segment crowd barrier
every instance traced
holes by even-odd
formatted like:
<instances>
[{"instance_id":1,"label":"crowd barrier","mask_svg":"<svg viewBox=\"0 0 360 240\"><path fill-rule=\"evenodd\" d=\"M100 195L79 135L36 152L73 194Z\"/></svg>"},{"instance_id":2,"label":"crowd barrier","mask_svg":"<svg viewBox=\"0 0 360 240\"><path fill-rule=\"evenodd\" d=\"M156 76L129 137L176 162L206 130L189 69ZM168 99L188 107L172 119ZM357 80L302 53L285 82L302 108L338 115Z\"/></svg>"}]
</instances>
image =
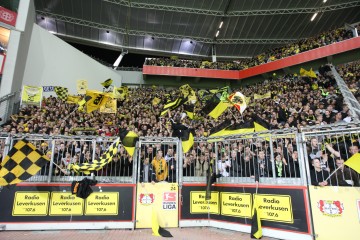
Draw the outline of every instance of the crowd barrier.
<instances>
[{"instance_id":1,"label":"crowd barrier","mask_svg":"<svg viewBox=\"0 0 360 240\"><path fill-rule=\"evenodd\" d=\"M1 187L0 192L2 203L0 210L0 224L5 226L6 230L67 229L150 228L154 209L161 227L180 227L209 226L246 232L250 232L252 209L255 195L260 200L259 209L264 235L283 239L332 239L339 234L349 240L355 234L359 235L360 201L359 174L350 174L350 179L340 179L341 175L334 174L327 187L311 186L312 158L318 158L323 162L321 171L334 171L338 165L336 155L347 160L359 144L360 124L354 124L334 127L324 126L303 129L300 133L296 129L276 130L266 132L195 139L193 148L187 153L183 154L181 141L176 138L163 138L143 137L139 139L133 156L129 157L120 144L120 155L104 168L89 175L75 174L66 169L67 160L83 162L95 160L116 138L81 136L54 136L30 135L25 137L51 158L51 162L29 180L14 187ZM153 179L145 174L144 160L152 161L160 149L165 159L168 173L166 179ZM98 184L92 188L93 192L86 200L72 196L70 189L71 182L81 180L86 177L97 180ZM10 148L24 136L9 136L3 135L0 139L2 153L5 157ZM207 189L207 176L209 167L216 176L216 182ZM335 226L331 229L347 229L338 233L332 232L329 238L329 226ZM260 178L258 188L254 178L257 173ZM211 200L205 199L208 193ZM350 168L344 169L350 172Z\"/></svg>"}]
</instances>

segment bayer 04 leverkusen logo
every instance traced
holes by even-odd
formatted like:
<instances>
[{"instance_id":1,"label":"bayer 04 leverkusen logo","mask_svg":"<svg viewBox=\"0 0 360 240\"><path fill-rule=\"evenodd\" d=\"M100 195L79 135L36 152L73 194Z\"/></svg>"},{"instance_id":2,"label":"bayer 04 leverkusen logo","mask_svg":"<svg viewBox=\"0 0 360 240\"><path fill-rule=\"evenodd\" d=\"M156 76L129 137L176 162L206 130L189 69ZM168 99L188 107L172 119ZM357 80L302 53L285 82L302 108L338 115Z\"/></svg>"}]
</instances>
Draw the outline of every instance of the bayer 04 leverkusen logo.
<instances>
[{"instance_id":1,"label":"bayer 04 leverkusen logo","mask_svg":"<svg viewBox=\"0 0 360 240\"><path fill-rule=\"evenodd\" d=\"M343 202L342 204L340 201L328 200L320 200L318 203L318 207L321 212L325 215L330 217L334 217L341 216L344 210Z\"/></svg>"},{"instance_id":2,"label":"bayer 04 leverkusen logo","mask_svg":"<svg viewBox=\"0 0 360 240\"><path fill-rule=\"evenodd\" d=\"M164 192L163 195L163 209L166 210L176 210L176 199L177 195L176 192Z\"/></svg>"},{"instance_id":3,"label":"bayer 04 leverkusen logo","mask_svg":"<svg viewBox=\"0 0 360 240\"><path fill-rule=\"evenodd\" d=\"M15 18L14 14L13 14L9 11L3 10L5 9L0 9L0 18L4 20L5 22L9 22L9 23L13 22Z\"/></svg>"},{"instance_id":4,"label":"bayer 04 leverkusen logo","mask_svg":"<svg viewBox=\"0 0 360 240\"><path fill-rule=\"evenodd\" d=\"M139 196L139 200L140 204L147 205L149 205L153 203L155 198L155 195L153 194L140 194Z\"/></svg>"}]
</instances>

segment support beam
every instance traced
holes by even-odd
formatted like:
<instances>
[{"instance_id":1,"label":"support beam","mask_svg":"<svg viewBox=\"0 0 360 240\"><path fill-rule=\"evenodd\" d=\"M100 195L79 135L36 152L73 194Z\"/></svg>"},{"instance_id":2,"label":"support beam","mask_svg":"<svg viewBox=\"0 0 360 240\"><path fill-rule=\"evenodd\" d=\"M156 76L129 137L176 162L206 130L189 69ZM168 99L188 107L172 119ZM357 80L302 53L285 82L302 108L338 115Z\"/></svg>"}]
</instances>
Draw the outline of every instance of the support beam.
<instances>
[{"instance_id":1,"label":"support beam","mask_svg":"<svg viewBox=\"0 0 360 240\"><path fill-rule=\"evenodd\" d=\"M224 15L224 12L215 10L200 9L184 7L153 4L138 2L132 2L131 6L135 8L149 9L156 10L172 12L177 12L193 14L198 14L214 16L234 17L247 16L273 15L290 14L304 14L313 13L319 11L323 12L332 11L343 9L356 7L360 6L360 1L351 1L353 2L348 2L330 5L324 5L320 7L299 8L281 9L261 9L257 10L255 9L251 10L237 11L227 11ZM127 0L103 0L104 2L108 2L119 5L125 6L129 6L129 5Z\"/></svg>"},{"instance_id":2,"label":"support beam","mask_svg":"<svg viewBox=\"0 0 360 240\"><path fill-rule=\"evenodd\" d=\"M177 39L189 39L194 40L198 42L209 43L214 44L214 38L208 38L192 36L181 35L168 33L163 33L146 31L142 31L127 29L99 23L71 17L52 13L38 10L36 12L41 16L50 18L59 21L75 24L82 26L91 27L104 30L105 29L122 34L126 35L141 36L151 36L156 38ZM242 44L240 43L249 44L285 44L298 40L296 39L217 39L215 43L229 44Z\"/></svg>"}]
</instances>

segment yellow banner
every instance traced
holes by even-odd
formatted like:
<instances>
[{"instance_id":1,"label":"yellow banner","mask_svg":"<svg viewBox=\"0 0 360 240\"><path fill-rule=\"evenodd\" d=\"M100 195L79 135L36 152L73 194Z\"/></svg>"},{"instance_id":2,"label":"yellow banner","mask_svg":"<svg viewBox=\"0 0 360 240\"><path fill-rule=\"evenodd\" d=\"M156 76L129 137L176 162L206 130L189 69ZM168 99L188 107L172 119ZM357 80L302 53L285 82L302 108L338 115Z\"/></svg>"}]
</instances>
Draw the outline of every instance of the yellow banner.
<instances>
[{"instance_id":1,"label":"yellow banner","mask_svg":"<svg viewBox=\"0 0 360 240\"><path fill-rule=\"evenodd\" d=\"M108 192L104 193L98 192L97 193L93 193L89 195L86 199L85 208L85 215L97 215L101 216L106 215L118 215L119 192Z\"/></svg>"},{"instance_id":2,"label":"yellow banner","mask_svg":"<svg viewBox=\"0 0 360 240\"><path fill-rule=\"evenodd\" d=\"M309 186L313 221L314 229L317 240L327 240L350 239L358 239L360 235L360 187L331 187L333 186L323 187Z\"/></svg>"},{"instance_id":3,"label":"yellow banner","mask_svg":"<svg viewBox=\"0 0 360 240\"><path fill-rule=\"evenodd\" d=\"M74 195L73 196L71 192L52 192L51 197L50 206L50 210L49 215L52 216L62 216L79 215L83 215L83 211L84 201L82 198L79 198Z\"/></svg>"},{"instance_id":4,"label":"yellow banner","mask_svg":"<svg viewBox=\"0 0 360 240\"><path fill-rule=\"evenodd\" d=\"M206 192L204 191L191 191L190 194L190 213L193 214L206 214L204 213L220 214L219 193L220 192L216 192L212 191L211 193L211 197L210 201L205 199Z\"/></svg>"},{"instance_id":5,"label":"yellow banner","mask_svg":"<svg viewBox=\"0 0 360 240\"><path fill-rule=\"evenodd\" d=\"M42 97L43 88L41 87L25 86L24 84L22 94L21 100L22 98L22 103L26 104L39 105L40 105Z\"/></svg>"},{"instance_id":6,"label":"yellow banner","mask_svg":"<svg viewBox=\"0 0 360 240\"><path fill-rule=\"evenodd\" d=\"M144 183L144 187L140 183L137 185L136 212L136 228L152 228L152 209L154 208L157 213L159 225L162 227L178 227L178 187L176 183L164 183L159 183L154 184L148 183Z\"/></svg>"},{"instance_id":7,"label":"yellow banner","mask_svg":"<svg viewBox=\"0 0 360 240\"><path fill-rule=\"evenodd\" d=\"M107 98L107 99L104 105L100 106L100 112L103 113L116 113L117 111L117 100L115 99Z\"/></svg>"},{"instance_id":8,"label":"yellow banner","mask_svg":"<svg viewBox=\"0 0 360 240\"><path fill-rule=\"evenodd\" d=\"M129 91L127 86L123 86L121 87L114 87L113 92L113 94L114 98L118 98L122 100L126 99L129 94Z\"/></svg>"},{"instance_id":9,"label":"yellow banner","mask_svg":"<svg viewBox=\"0 0 360 240\"><path fill-rule=\"evenodd\" d=\"M308 71L303 68L301 68L300 71L300 76L304 77L317 78L317 77L316 73L312 70L312 68Z\"/></svg>"},{"instance_id":10,"label":"yellow banner","mask_svg":"<svg viewBox=\"0 0 360 240\"><path fill-rule=\"evenodd\" d=\"M103 105L106 103L108 97L103 93L95 90L87 90L86 93L86 101L87 113L91 113L93 111L98 109Z\"/></svg>"},{"instance_id":11,"label":"yellow banner","mask_svg":"<svg viewBox=\"0 0 360 240\"><path fill-rule=\"evenodd\" d=\"M82 97L80 96L69 95L67 98L67 103L73 103L78 104L76 103L80 102Z\"/></svg>"},{"instance_id":12,"label":"yellow banner","mask_svg":"<svg viewBox=\"0 0 360 240\"><path fill-rule=\"evenodd\" d=\"M252 207L251 200L251 194L249 193L243 193L225 192L221 192L221 215L237 217L242 217L251 218L251 209L252 211L251 205Z\"/></svg>"},{"instance_id":13,"label":"yellow banner","mask_svg":"<svg viewBox=\"0 0 360 240\"><path fill-rule=\"evenodd\" d=\"M294 222L293 217L292 205L291 200L291 196L289 195L279 195L261 194L257 194L258 202L258 214L260 214L261 219L271 221L281 222L292 223Z\"/></svg>"},{"instance_id":14,"label":"yellow banner","mask_svg":"<svg viewBox=\"0 0 360 240\"><path fill-rule=\"evenodd\" d=\"M254 100L259 100L264 99L271 98L271 91L268 91L268 92L262 95L260 94L254 94Z\"/></svg>"},{"instance_id":15,"label":"yellow banner","mask_svg":"<svg viewBox=\"0 0 360 240\"><path fill-rule=\"evenodd\" d=\"M14 197L14 201L12 215L15 216L46 216L48 212L49 192L16 192Z\"/></svg>"},{"instance_id":16,"label":"yellow banner","mask_svg":"<svg viewBox=\"0 0 360 240\"><path fill-rule=\"evenodd\" d=\"M77 93L80 94L86 94L86 90L88 89L88 84L87 80L77 80Z\"/></svg>"}]
</instances>

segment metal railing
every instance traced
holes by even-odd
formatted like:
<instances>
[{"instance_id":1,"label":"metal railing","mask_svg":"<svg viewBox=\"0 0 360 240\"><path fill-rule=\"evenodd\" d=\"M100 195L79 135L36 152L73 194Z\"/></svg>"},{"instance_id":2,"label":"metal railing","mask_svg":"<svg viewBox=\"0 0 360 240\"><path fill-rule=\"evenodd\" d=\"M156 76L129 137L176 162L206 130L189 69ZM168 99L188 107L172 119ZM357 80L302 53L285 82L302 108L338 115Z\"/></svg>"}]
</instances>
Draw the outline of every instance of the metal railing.
<instances>
[{"instance_id":1,"label":"metal railing","mask_svg":"<svg viewBox=\"0 0 360 240\"><path fill-rule=\"evenodd\" d=\"M195 139L192 149L183 155L181 142L178 138L141 137L136 146L134 155L130 157L123 146L119 145L118 152L111 162L98 171L94 171L91 176L100 182L109 183L135 183L139 182L162 181L176 182L180 184L187 183L206 183L206 179L210 165L212 164L213 173L217 175L217 183L232 184L254 183L254 177L258 174L262 184L277 185L291 185L304 186L313 184L312 176L314 172L313 159L319 159L321 174L326 177L338 168L359 149L360 137L360 123L354 123L343 125L337 125L315 126L302 129L299 134L296 129L277 130L228 136L203 138ZM0 143L2 156L6 156L9 150L15 143L24 137L50 158L49 164L45 166L34 176L29 179L30 182L69 182L82 179L89 176L82 173L77 174L66 169L68 164L90 162L99 157L115 139L114 137L78 136L16 135L2 134L0 138ZM337 171L328 181L328 185L352 186L359 186L359 175L348 167L344 167ZM159 168L152 163L158 150L162 151L160 157L165 159L166 164ZM161 171L167 171L165 179L157 178ZM145 173L144 169L152 169Z\"/></svg>"}]
</instances>

